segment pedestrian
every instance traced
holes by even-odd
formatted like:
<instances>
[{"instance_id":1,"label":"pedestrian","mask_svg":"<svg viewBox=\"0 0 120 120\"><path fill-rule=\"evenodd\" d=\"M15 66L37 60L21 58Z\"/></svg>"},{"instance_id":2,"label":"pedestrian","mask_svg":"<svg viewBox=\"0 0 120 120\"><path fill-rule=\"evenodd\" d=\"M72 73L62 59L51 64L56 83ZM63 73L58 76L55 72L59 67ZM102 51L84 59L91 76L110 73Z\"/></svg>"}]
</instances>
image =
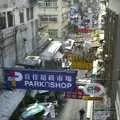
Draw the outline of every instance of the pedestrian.
<instances>
[{"instance_id":1,"label":"pedestrian","mask_svg":"<svg viewBox=\"0 0 120 120\"><path fill-rule=\"evenodd\" d=\"M79 111L80 116L80 120L84 120L84 116L85 112L83 108L82 107Z\"/></svg>"}]
</instances>

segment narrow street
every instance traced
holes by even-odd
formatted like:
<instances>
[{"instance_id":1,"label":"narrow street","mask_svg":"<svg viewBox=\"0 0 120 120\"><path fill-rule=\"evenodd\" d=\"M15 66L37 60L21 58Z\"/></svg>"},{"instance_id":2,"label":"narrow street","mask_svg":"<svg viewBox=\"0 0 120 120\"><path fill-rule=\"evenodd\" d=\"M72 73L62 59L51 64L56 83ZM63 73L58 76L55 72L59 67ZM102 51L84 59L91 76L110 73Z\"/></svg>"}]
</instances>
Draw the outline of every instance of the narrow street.
<instances>
[{"instance_id":1,"label":"narrow street","mask_svg":"<svg viewBox=\"0 0 120 120\"><path fill-rule=\"evenodd\" d=\"M62 109L61 113L60 113L56 119L57 120L80 120L79 111L82 107L83 108L86 110L86 101L85 101L78 99L68 99L66 103Z\"/></svg>"}]
</instances>

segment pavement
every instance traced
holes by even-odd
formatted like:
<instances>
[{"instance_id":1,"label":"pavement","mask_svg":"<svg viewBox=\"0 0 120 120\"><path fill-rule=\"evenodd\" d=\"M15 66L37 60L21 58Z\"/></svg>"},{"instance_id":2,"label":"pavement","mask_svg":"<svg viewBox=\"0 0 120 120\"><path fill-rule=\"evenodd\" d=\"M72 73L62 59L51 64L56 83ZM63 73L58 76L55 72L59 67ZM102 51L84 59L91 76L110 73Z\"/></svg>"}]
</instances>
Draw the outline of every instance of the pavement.
<instances>
[{"instance_id":1,"label":"pavement","mask_svg":"<svg viewBox=\"0 0 120 120\"><path fill-rule=\"evenodd\" d=\"M61 111L57 118L55 119L58 120L80 120L79 111L82 107L83 108L86 110L87 104L85 103L87 102L79 99L68 99Z\"/></svg>"}]
</instances>

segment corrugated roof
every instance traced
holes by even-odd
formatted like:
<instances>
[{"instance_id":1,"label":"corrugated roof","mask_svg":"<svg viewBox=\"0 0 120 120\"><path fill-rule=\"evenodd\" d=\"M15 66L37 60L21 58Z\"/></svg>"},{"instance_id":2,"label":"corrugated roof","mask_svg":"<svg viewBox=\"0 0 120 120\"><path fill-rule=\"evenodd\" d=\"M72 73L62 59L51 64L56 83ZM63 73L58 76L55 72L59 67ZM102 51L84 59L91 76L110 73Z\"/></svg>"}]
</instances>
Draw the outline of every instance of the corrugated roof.
<instances>
[{"instance_id":1,"label":"corrugated roof","mask_svg":"<svg viewBox=\"0 0 120 120\"><path fill-rule=\"evenodd\" d=\"M0 96L0 120L9 120L9 119L17 107L18 105L22 100L25 95L26 91L27 90L15 90L11 91L3 91Z\"/></svg>"}]
</instances>

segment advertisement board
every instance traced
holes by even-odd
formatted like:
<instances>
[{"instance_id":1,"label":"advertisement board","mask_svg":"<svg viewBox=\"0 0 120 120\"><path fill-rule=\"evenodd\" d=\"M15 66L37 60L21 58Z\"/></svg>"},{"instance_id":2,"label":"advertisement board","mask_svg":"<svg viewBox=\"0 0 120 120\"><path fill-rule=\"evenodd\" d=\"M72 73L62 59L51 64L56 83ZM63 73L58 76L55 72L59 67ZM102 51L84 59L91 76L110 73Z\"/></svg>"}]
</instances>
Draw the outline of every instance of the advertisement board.
<instances>
[{"instance_id":1,"label":"advertisement board","mask_svg":"<svg viewBox=\"0 0 120 120\"><path fill-rule=\"evenodd\" d=\"M78 99L82 99L82 97L84 94L83 90L82 89L78 89L76 88L74 92L65 92L65 97L64 95L65 98Z\"/></svg>"},{"instance_id":2,"label":"advertisement board","mask_svg":"<svg viewBox=\"0 0 120 120\"><path fill-rule=\"evenodd\" d=\"M68 60L70 60L72 64L71 65L72 70L73 69L77 69L88 70L92 70L93 66L93 63L92 62L88 62L88 61L82 58L78 55L69 53L66 53L65 56Z\"/></svg>"},{"instance_id":3,"label":"advertisement board","mask_svg":"<svg viewBox=\"0 0 120 120\"><path fill-rule=\"evenodd\" d=\"M91 83L84 86L86 87L84 89L85 93L91 96L100 96L105 93L105 89L104 86L98 83Z\"/></svg>"},{"instance_id":4,"label":"advertisement board","mask_svg":"<svg viewBox=\"0 0 120 120\"><path fill-rule=\"evenodd\" d=\"M74 90L75 86L76 77L77 73L76 71L56 71L48 70L50 71L44 70L40 70L18 69L9 69L5 68L4 71L4 79L6 88L12 88L23 89L27 89L34 90L32 89L41 90L60 91L69 91Z\"/></svg>"},{"instance_id":5,"label":"advertisement board","mask_svg":"<svg viewBox=\"0 0 120 120\"><path fill-rule=\"evenodd\" d=\"M69 90L69 92L65 92L65 97L64 95L65 98L76 99L82 99L84 95L85 96L88 96L84 91L83 87L79 86L75 88L75 90L70 92Z\"/></svg>"}]
</instances>

